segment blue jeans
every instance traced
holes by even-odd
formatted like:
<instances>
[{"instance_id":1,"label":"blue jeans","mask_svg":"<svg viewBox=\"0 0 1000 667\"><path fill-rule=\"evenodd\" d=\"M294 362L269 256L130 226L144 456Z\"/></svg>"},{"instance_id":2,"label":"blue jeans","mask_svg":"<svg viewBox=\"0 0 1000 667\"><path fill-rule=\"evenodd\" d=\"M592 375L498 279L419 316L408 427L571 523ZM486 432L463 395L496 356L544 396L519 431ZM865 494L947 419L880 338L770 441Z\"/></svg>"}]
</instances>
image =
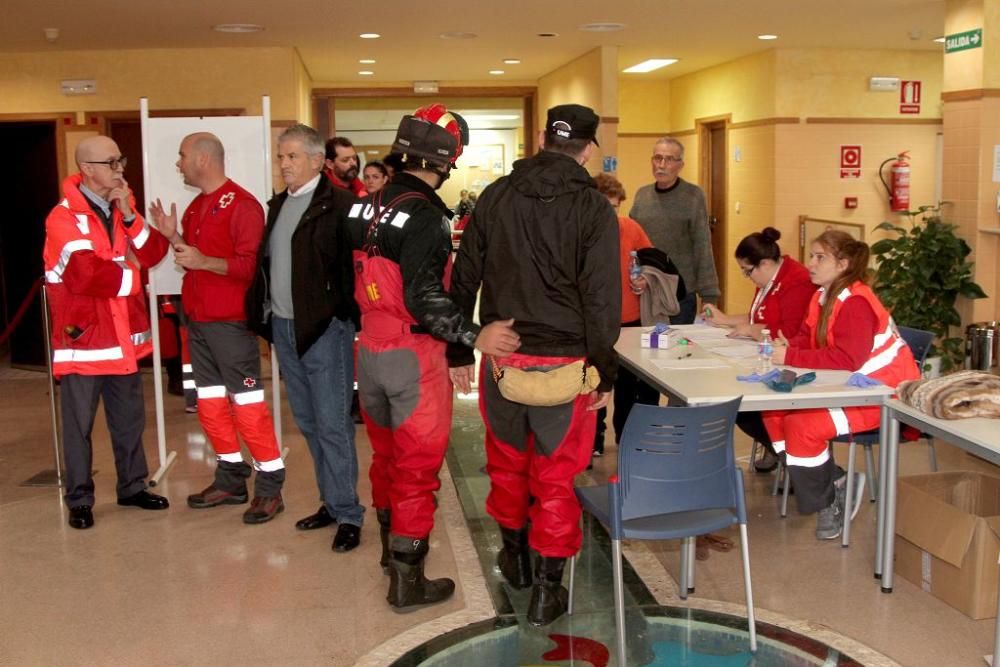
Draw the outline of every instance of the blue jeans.
<instances>
[{"instance_id":1,"label":"blue jeans","mask_svg":"<svg viewBox=\"0 0 1000 667\"><path fill-rule=\"evenodd\" d=\"M353 343L355 331L353 324L334 318L324 333L300 359L296 349L294 320L272 317L272 331L282 377L285 383L288 400L298 427L306 439L313 459L321 500L329 512L338 522L362 526L364 508L359 502L357 491L358 465L355 444L355 427L350 412L353 387Z\"/></svg>"},{"instance_id":2,"label":"blue jeans","mask_svg":"<svg viewBox=\"0 0 1000 667\"><path fill-rule=\"evenodd\" d=\"M670 323L675 325L682 324L693 324L696 317L697 297L695 292L688 292L683 300L682 298L679 303L680 309L678 315L670 317Z\"/></svg>"}]
</instances>

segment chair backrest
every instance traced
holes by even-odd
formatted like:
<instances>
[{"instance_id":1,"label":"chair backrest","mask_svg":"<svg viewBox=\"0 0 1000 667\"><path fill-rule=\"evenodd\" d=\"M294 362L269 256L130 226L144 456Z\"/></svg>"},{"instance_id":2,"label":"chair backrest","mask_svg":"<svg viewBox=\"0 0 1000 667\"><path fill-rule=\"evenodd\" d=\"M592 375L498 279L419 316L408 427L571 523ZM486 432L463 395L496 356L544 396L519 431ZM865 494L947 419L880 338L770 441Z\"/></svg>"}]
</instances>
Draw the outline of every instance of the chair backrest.
<instances>
[{"instance_id":1,"label":"chair backrest","mask_svg":"<svg viewBox=\"0 0 1000 667\"><path fill-rule=\"evenodd\" d=\"M636 404L629 414L619 446L619 479L623 520L689 510L743 506L741 488L739 494L733 444L734 422L742 396L724 403L691 407L661 407Z\"/></svg>"},{"instance_id":2,"label":"chair backrest","mask_svg":"<svg viewBox=\"0 0 1000 667\"><path fill-rule=\"evenodd\" d=\"M923 330L901 326L897 327L901 337L910 349L916 361L918 369L922 374L925 361L932 344L935 337L934 333Z\"/></svg>"}]
</instances>

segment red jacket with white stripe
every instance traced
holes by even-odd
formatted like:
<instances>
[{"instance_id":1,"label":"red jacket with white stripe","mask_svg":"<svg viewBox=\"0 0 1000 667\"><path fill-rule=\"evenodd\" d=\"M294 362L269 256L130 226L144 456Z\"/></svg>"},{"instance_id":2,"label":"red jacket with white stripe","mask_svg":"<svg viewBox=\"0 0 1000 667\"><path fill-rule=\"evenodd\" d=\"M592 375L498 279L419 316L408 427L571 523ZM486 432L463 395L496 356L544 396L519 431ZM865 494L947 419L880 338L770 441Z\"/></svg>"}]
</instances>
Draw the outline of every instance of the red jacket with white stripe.
<instances>
[{"instance_id":1,"label":"red jacket with white stripe","mask_svg":"<svg viewBox=\"0 0 1000 667\"><path fill-rule=\"evenodd\" d=\"M265 227L263 208L254 196L231 180L227 181L213 192L199 194L188 206L182 219L183 236L185 243L195 247L206 256L225 259L228 273L222 275L206 270L189 270L185 272L182 289L182 299L186 317L197 322L230 321L244 322L246 318L244 302L246 292L254 277L257 255Z\"/></svg>"},{"instance_id":2,"label":"red jacket with white stripe","mask_svg":"<svg viewBox=\"0 0 1000 667\"><path fill-rule=\"evenodd\" d=\"M113 239L109 239L104 225L79 189L82 181L80 174L73 174L63 182L64 199L53 208L46 220L46 238L43 252L48 298L52 323L53 372L57 378L67 374L94 375L122 375L137 372L137 361L151 352L151 330L141 271L160 263L166 252L169 242L136 212L134 198L130 202L136 217L127 229L117 206L112 206Z\"/></svg>"},{"instance_id":3,"label":"red jacket with white stripe","mask_svg":"<svg viewBox=\"0 0 1000 667\"><path fill-rule=\"evenodd\" d=\"M786 364L799 367L816 368L832 368L857 372L877 380L890 387L895 387L903 380L917 379L920 375L909 347L899 335L892 318L869 286L857 281L834 296L836 300L827 322L827 346L819 347L816 334L820 315L820 298L826 292L821 289L811 299L801 334L790 342L785 359ZM838 323L838 319L847 313L859 298L870 307L867 324L855 319ZM849 358L856 358L855 362L846 367L844 361Z\"/></svg>"}]
</instances>

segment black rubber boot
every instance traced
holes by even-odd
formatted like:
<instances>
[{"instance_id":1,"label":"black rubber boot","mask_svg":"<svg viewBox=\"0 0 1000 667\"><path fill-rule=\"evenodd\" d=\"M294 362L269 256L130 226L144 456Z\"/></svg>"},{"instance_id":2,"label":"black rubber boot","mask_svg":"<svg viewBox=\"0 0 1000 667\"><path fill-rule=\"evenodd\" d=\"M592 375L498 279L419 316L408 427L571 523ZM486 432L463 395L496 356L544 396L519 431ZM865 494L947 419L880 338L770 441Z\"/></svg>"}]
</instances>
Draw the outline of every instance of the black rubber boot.
<instances>
[{"instance_id":1,"label":"black rubber boot","mask_svg":"<svg viewBox=\"0 0 1000 667\"><path fill-rule=\"evenodd\" d=\"M565 613L568 603L568 590L561 585L566 558L540 556L535 566L533 590L527 613L527 621L534 626L543 626L548 625Z\"/></svg>"},{"instance_id":2,"label":"black rubber boot","mask_svg":"<svg viewBox=\"0 0 1000 667\"><path fill-rule=\"evenodd\" d=\"M376 512L378 521L380 528L380 534L382 549L380 564L384 574L389 574L389 563L390 559L389 540L391 521L391 509L377 509Z\"/></svg>"},{"instance_id":3,"label":"black rubber boot","mask_svg":"<svg viewBox=\"0 0 1000 667\"><path fill-rule=\"evenodd\" d=\"M436 603L446 600L453 594L455 587L454 581L447 578L429 580L424 575L424 561L429 550L427 538L413 538L390 534L390 583L387 599L394 611L403 613L415 610L419 606Z\"/></svg>"},{"instance_id":4,"label":"black rubber boot","mask_svg":"<svg viewBox=\"0 0 1000 667\"><path fill-rule=\"evenodd\" d=\"M500 527L504 546L498 554L497 563L502 574L509 584L516 589L525 589L531 585L531 561L528 543L528 532L526 528L516 529Z\"/></svg>"}]
</instances>

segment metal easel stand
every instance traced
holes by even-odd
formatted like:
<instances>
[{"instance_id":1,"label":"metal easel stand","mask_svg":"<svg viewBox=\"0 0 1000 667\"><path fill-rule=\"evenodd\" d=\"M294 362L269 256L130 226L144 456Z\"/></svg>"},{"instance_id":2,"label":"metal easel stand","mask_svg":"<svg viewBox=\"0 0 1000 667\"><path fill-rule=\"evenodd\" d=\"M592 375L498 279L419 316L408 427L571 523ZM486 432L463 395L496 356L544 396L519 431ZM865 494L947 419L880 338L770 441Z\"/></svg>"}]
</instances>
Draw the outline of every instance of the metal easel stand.
<instances>
[{"instance_id":1,"label":"metal easel stand","mask_svg":"<svg viewBox=\"0 0 1000 667\"><path fill-rule=\"evenodd\" d=\"M56 399L56 389L53 368L51 341L51 324L49 312L47 293L47 287L44 283L41 288L43 321L43 333L45 342L48 377L48 390L50 402L50 411L53 441L54 471L44 471L28 480L32 486L51 486L62 487L61 444L61 434L59 428L59 414Z\"/></svg>"},{"instance_id":2,"label":"metal easel stand","mask_svg":"<svg viewBox=\"0 0 1000 667\"><path fill-rule=\"evenodd\" d=\"M156 413L158 457L161 465L149 479L148 483L151 488L158 485L176 459L176 451L167 452L166 445L162 374L160 341L158 321L157 298L154 273L150 273L149 306L151 328L153 339L153 359L154 393Z\"/></svg>"}]
</instances>

